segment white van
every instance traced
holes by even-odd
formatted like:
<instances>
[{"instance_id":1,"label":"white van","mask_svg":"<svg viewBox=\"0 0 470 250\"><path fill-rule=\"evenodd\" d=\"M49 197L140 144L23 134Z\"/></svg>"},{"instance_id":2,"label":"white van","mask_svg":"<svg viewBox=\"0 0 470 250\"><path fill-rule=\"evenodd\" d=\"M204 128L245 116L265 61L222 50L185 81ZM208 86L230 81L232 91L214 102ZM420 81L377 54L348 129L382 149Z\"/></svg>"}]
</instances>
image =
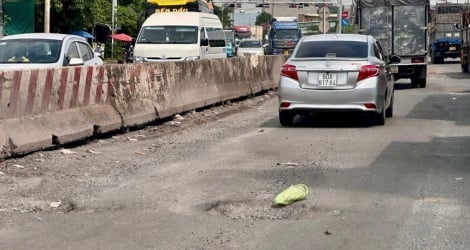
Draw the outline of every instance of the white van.
<instances>
[{"instance_id":1,"label":"white van","mask_svg":"<svg viewBox=\"0 0 470 250\"><path fill-rule=\"evenodd\" d=\"M226 58L225 45L225 38L221 22L217 16L213 14L197 12L170 12L166 13L154 13L146 19L141 28L134 47L134 59L136 63L149 62L174 61L182 61L212 58Z\"/></svg>"}]
</instances>

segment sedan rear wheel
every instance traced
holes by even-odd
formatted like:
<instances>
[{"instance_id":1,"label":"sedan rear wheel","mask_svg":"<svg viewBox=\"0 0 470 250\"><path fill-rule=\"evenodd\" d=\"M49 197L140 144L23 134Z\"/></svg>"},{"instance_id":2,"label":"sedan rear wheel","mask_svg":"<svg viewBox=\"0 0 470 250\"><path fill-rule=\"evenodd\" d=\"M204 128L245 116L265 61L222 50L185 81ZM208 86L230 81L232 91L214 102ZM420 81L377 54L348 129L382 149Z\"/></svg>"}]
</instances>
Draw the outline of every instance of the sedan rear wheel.
<instances>
[{"instance_id":1,"label":"sedan rear wheel","mask_svg":"<svg viewBox=\"0 0 470 250\"><path fill-rule=\"evenodd\" d=\"M393 116L393 112L394 98L394 94L392 91L390 106L386 109L385 113L386 117L391 117Z\"/></svg>"},{"instance_id":2,"label":"sedan rear wheel","mask_svg":"<svg viewBox=\"0 0 470 250\"><path fill-rule=\"evenodd\" d=\"M295 114L291 111L284 110L280 110L279 113L279 120L281 125L284 126L292 126L294 123Z\"/></svg>"},{"instance_id":3,"label":"sedan rear wheel","mask_svg":"<svg viewBox=\"0 0 470 250\"><path fill-rule=\"evenodd\" d=\"M375 125L377 125L381 126L385 124L386 116L385 106L385 102L384 100L384 104L380 113L374 113L374 121Z\"/></svg>"}]
</instances>

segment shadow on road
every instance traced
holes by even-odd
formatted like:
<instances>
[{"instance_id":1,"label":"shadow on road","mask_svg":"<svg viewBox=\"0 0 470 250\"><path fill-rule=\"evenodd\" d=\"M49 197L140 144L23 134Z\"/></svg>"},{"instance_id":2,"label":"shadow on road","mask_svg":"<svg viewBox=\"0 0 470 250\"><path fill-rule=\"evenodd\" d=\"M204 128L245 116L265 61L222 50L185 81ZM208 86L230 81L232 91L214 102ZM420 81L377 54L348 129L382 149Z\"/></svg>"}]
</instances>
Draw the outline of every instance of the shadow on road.
<instances>
[{"instance_id":1,"label":"shadow on road","mask_svg":"<svg viewBox=\"0 0 470 250\"><path fill-rule=\"evenodd\" d=\"M297 115L295 119L294 124L291 128L364 128L368 127L375 126L372 121L370 114L359 112L322 112L309 115ZM265 122L261 127L281 127L278 117Z\"/></svg>"},{"instance_id":2,"label":"shadow on road","mask_svg":"<svg viewBox=\"0 0 470 250\"><path fill-rule=\"evenodd\" d=\"M284 166L274 169L260 171L255 175L255 179L260 179L274 183L304 183L313 190L317 188L332 188L339 190L356 191L383 194L389 194L422 199L430 196L446 198L451 197L467 197L467 190L461 188L457 190L449 187L455 185L469 185L470 168L468 164L468 150L470 146L470 137L443 137L434 139L428 142L392 142L370 165L363 168L349 168L345 166L337 166L340 168L327 168L317 164L300 163L295 167L288 168ZM431 194L422 193L422 186L431 184L435 187L428 190ZM455 181L454 177L463 177L462 180ZM426 173L433 173L432 177Z\"/></svg>"},{"instance_id":3,"label":"shadow on road","mask_svg":"<svg viewBox=\"0 0 470 250\"><path fill-rule=\"evenodd\" d=\"M408 82L401 81L399 82L395 82L395 90L401 90L412 89L411 84L412 83Z\"/></svg>"},{"instance_id":4,"label":"shadow on road","mask_svg":"<svg viewBox=\"0 0 470 250\"><path fill-rule=\"evenodd\" d=\"M470 107L470 95L431 95L426 98L415 106L411 112L406 116L409 118L419 119L452 121L461 126L470 126L470 109L461 107Z\"/></svg>"},{"instance_id":5,"label":"shadow on road","mask_svg":"<svg viewBox=\"0 0 470 250\"><path fill-rule=\"evenodd\" d=\"M449 78L454 79L470 79L470 74L466 73L456 72L447 72L449 73L444 73L442 74Z\"/></svg>"}]
</instances>

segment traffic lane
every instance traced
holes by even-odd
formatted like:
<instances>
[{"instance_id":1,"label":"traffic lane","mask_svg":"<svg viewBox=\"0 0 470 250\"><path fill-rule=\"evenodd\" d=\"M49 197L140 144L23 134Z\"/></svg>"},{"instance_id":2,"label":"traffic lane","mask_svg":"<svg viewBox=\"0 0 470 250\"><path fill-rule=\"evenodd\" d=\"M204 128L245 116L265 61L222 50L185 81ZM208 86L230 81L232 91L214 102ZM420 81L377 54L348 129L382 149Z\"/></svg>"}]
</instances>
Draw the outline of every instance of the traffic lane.
<instances>
[{"instance_id":1,"label":"traffic lane","mask_svg":"<svg viewBox=\"0 0 470 250\"><path fill-rule=\"evenodd\" d=\"M52 249L69 248L76 249L99 246L123 248L130 247L171 249L192 248L223 249L277 249L350 248L373 249L406 246L418 239L422 246L434 244L438 247L452 233L456 244L468 245L461 235L468 235L468 229L462 228L468 217L467 207L462 205L462 192L453 184L463 185L460 190L468 190L467 176L463 169L469 163L464 152L458 151L459 158L455 159L444 145L454 148L469 148L467 142L468 129L453 122L439 119L439 114L431 111L433 119L418 119L406 117L419 101L439 90L434 88L400 91L397 97L410 102L397 102L399 113L382 127L301 126L292 128L280 128L277 119L277 104L274 98L263 105L209 124L194 127L170 138L168 144L142 157L145 161L135 157L124 159L129 153L138 150L128 145L102 145L101 151L116 151L114 161L107 160L101 164L116 164L115 159L135 166L130 178L118 183L106 183L105 188L91 199L75 198L75 210L56 214L29 214L21 214L25 219L2 230L10 249L41 246ZM273 207L272 200L276 194L288 186L300 182L309 185L311 191L306 200L283 208ZM456 216L442 213L436 218L435 213L442 211L459 211ZM156 141L150 140L141 144L142 148L151 147ZM450 162L450 172L436 163ZM462 137L462 142L447 143L455 137ZM434 238L433 232L442 230L439 238ZM440 149L439 154L432 154L435 149ZM443 226L440 221L450 221ZM448 193L457 194L453 198Z\"/></svg>"},{"instance_id":2,"label":"traffic lane","mask_svg":"<svg viewBox=\"0 0 470 250\"><path fill-rule=\"evenodd\" d=\"M375 136L365 133L359 133L357 138L345 140L344 144L351 145L346 149L336 144L332 147L321 145L323 149L338 157L334 169L324 172L324 176L315 182L308 185L318 192L312 195L317 201L317 206L333 207L341 216L341 221L331 220L327 228L337 236L331 241L317 241L315 247L324 248L359 248L363 249L392 248L400 249L421 248L441 249L445 248L462 249L469 245L467 224L470 212L468 207L469 167L470 153L468 119L470 115L468 110L469 100L467 75L455 77L461 81L449 80L458 73L430 74L428 88L397 91L397 111L394 118L388 120L384 128L367 128L368 132L380 130ZM303 119L298 126L323 129L326 123ZM379 153L372 163L366 162L369 157L361 158L361 151L367 151L371 156ZM357 122L351 119L346 126L342 126L340 119L335 124L335 118L328 117L338 128L346 127ZM348 137L340 131L329 131L343 140ZM435 73L448 70L431 66ZM272 247L283 242L275 241ZM366 138L375 138L373 143ZM281 171L276 175L281 176L285 172ZM376 142L383 140L383 145ZM359 142L365 140L367 145ZM381 148L378 152L373 149ZM355 137L352 132L350 137Z\"/></svg>"}]
</instances>

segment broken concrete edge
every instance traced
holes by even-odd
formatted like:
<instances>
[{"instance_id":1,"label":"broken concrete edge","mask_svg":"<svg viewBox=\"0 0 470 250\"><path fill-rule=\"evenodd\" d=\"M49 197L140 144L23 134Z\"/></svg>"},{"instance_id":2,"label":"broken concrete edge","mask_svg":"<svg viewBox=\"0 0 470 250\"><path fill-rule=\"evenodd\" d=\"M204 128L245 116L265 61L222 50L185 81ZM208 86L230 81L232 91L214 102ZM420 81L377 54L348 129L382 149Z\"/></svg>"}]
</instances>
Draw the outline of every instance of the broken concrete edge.
<instances>
[{"instance_id":1,"label":"broken concrete edge","mask_svg":"<svg viewBox=\"0 0 470 250\"><path fill-rule=\"evenodd\" d=\"M122 121L120 115L111 106L103 105L96 105L98 106L71 109L27 117L26 116L15 118L0 120L0 144L1 148L0 155L0 159L3 159L15 156L19 156L38 151L55 147L93 137L97 132L106 133L122 129Z\"/></svg>"}]
</instances>

